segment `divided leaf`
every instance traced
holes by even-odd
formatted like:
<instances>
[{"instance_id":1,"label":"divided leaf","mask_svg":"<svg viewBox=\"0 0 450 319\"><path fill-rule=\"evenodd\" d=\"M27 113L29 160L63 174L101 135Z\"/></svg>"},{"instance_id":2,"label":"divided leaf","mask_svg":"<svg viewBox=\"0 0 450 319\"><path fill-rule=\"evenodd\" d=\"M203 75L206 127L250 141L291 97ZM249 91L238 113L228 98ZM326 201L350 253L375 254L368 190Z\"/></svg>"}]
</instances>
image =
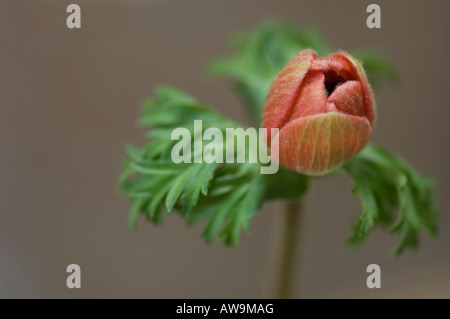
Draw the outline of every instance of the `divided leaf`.
<instances>
[{"instance_id":1,"label":"divided leaf","mask_svg":"<svg viewBox=\"0 0 450 319\"><path fill-rule=\"evenodd\" d=\"M437 224L438 213L437 202L433 190L433 184L432 180L421 175L403 159L390 153L379 146L369 145L363 151L348 162L344 167L354 181L355 185L352 193L360 197L363 209L360 219L354 224L352 235L347 242L352 249L357 246L365 240L368 233L377 224L390 225L399 210L396 222L391 228L391 232L401 235L401 241L394 249L394 254L398 255L407 248L416 248L418 241L418 235L423 227L434 236L437 232Z\"/></svg>"},{"instance_id":2,"label":"divided leaf","mask_svg":"<svg viewBox=\"0 0 450 319\"><path fill-rule=\"evenodd\" d=\"M299 185L298 189L286 191L286 196L292 196L306 191L306 180L304 176L282 169L280 175L276 174L266 177L260 174L261 163L250 164L246 163L194 163L194 155L204 152L205 144L199 150L194 142L194 120L202 120L202 134L208 127L215 127L222 131L222 135L226 137L226 128L236 128L237 124L223 117L217 113L201 105L192 98L172 88L164 87L157 90L156 98L146 102L141 119L141 123L152 126L147 135L151 140L142 150L132 146L126 147L129 158L125 164L125 168L119 179L120 191L132 197L129 219L129 226L136 229L139 213L143 213L149 220L158 223L162 221L163 213L170 214L174 210L186 219L189 225L204 218L209 219L204 234L206 241L210 242L217 236L222 237L227 245L239 245L242 230L248 231L250 222L255 213L260 207L265 198L285 197L282 192L274 193L274 180L279 180L286 176ZM174 163L171 157L172 148L177 143L189 143L191 163ZM172 131L178 127L188 129L190 139L181 141L171 139ZM247 157L258 149L245 144L245 153ZM224 144L219 144L225 155L227 142L225 138Z\"/></svg>"}]
</instances>

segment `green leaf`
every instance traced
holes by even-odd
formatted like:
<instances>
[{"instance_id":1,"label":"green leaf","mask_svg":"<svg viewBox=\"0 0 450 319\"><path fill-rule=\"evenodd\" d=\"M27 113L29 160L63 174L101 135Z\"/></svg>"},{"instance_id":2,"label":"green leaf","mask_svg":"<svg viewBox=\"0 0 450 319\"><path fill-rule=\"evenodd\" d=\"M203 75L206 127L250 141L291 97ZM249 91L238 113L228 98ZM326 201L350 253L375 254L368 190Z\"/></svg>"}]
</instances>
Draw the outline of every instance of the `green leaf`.
<instances>
[{"instance_id":1,"label":"green leaf","mask_svg":"<svg viewBox=\"0 0 450 319\"><path fill-rule=\"evenodd\" d=\"M428 178L424 177L417 172L403 159L390 153L379 146L369 145L363 151L348 162L344 167L354 181L355 187L352 193L360 197L364 209L358 221L354 224L352 235L347 242L351 248L355 248L365 240L369 232L378 224L388 225L392 223L398 213L397 220L391 228L391 232L398 234L402 237L400 242L394 249L394 254L398 255L407 248L416 248L420 231L424 228L433 236L437 233L437 224L438 213L437 202L432 188L434 183Z\"/></svg>"},{"instance_id":2,"label":"green leaf","mask_svg":"<svg viewBox=\"0 0 450 319\"><path fill-rule=\"evenodd\" d=\"M229 195L226 200L224 200L222 205L217 209L211 217L203 234L207 242L211 242L213 238L219 234L221 227L227 216L231 212L233 207L236 207L239 201L244 195L248 190L246 186L240 186Z\"/></svg>"},{"instance_id":3,"label":"green leaf","mask_svg":"<svg viewBox=\"0 0 450 319\"><path fill-rule=\"evenodd\" d=\"M191 177L191 175L195 170L198 167L194 166L191 166L188 168L174 179L171 185L165 200L165 205L167 212L171 212L175 204L178 200L187 182Z\"/></svg>"},{"instance_id":4,"label":"green leaf","mask_svg":"<svg viewBox=\"0 0 450 319\"><path fill-rule=\"evenodd\" d=\"M222 230L221 234L227 245L236 246L240 245L240 234L242 230L248 231L249 227L250 221L254 214L259 208L262 202L264 194L264 184L261 180L261 178L256 178L251 181L237 208L232 212L226 225Z\"/></svg>"},{"instance_id":5,"label":"green leaf","mask_svg":"<svg viewBox=\"0 0 450 319\"><path fill-rule=\"evenodd\" d=\"M214 172L217 168L218 164L214 163L208 164L197 164L197 168L193 175L193 177L186 186L186 188L182 197L184 198L183 210L189 213L196 204L199 198L200 194L207 195L208 193L209 182L211 181L214 175Z\"/></svg>"},{"instance_id":6,"label":"green leaf","mask_svg":"<svg viewBox=\"0 0 450 319\"><path fill-rule=\"evenodd\" d=\"M126 151L130 158L135 161L139 161L141 160L143 155L141 150L140 150L136 147L131 145L127 145L126 147Z\"/></svg>"},{"instance_id":7,"label":"green leaf","mask_svg":"<svg viewBox=\"0 0 450 319\"><path fill-rule=\"evenodd\" d=\"M145 199L144 197L136 197L134 198L133 198L128 221L129 225L132 229L136 229L137 225L137 221L139 212L143 203L144 203Z\"/></svg>"},{"instance_id":8,"label":"green leaf","mask_svg":"<svg viewBox=\"0 0 450 319\"><path fill-rule=\"evenodd\" d=\"M152 219L157 213L161 208L162 204L163 206L163 201L167 193L171 187L173 182L168 179L150 191L150 193L148 205L146 208L146 212L149 218Z\"/></svg>"},{"instance_id":9,"label":"green leaf","mask_svg":"<svg viewBox=\"0 0 450 319\"><path fill-rule=\"evenodd\" d=\"M165 87L156 90L156 98L145 103L140 123L152 126L147 136L151 141L141 149L130 146L126 148L129 158L125 163L124 171L119 179L121 191L134 198L130 216L130 226L135 227L140 211L152 222L159 223L164 213L170 214L174 209L186 218L187 223L191 224L204 218L209 219L204 234L206 241L210 242L218 235L229 245L239 245L241 232L248 229L251 219L264 199L279 198L283 197L274 184L285 176L297 187L295 191L287 190L286 197L302 193L306 188L306 177L281 168L279 173L266 178L260 174L261 164L237 163L193 163L194 154L203 152L203 148L197 150L192 142L194 138L194 120L202 119L202 131L210 127L220 128L224 137L226 128L236 128L238 124L201 105L192 98L172 88ZM171 141L171 131L179 127L187 128L191 136L191 163L174 163L171 158L171 150L177 141ZM248 156L258 149L247 145L244 153ZM226 140L222 145L225 155ZM268 184L270 191L265 191Z\"/></svg>"},{"instance_id":10,"label":"green leaf","mask_svg":"<svg viewBox=\"0 0 450 319\"><path fill-rule=\"evenodd\" d=\"M137 172L147 175L170 174L175 174L181 171L182 169L187 167L187 165L180 163L181 164L176 164L172 162L152 162L150 161L146 162L141 161L137 162L133 162L129 165Z\"/></svg>"}]
</instances>

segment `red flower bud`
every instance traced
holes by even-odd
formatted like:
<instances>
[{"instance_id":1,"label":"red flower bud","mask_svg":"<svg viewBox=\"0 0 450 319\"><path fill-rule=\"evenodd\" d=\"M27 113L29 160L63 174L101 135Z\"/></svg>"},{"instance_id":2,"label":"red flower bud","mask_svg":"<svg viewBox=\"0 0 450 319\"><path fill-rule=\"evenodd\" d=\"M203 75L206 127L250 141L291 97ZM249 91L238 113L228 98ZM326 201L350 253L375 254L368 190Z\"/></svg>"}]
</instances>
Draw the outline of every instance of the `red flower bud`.
<instances>
[{"instance_id":1,"label":"red flower bud","mask_svg":"<svg viewBox=\"0 0 450 319\"><path fill-rule=\"evenodd\" d=\"M322 175L336 169L358 152L366 145L371 136L375 120L375 104L372 92L361 64L348 54L343 52L339 52L323 58L317 56L313 50L305 50L298 53L284 68L273 82L267 97L263 113L262 127L269 129L274 128L279 128L278 136L270 141L271 133L268 134L267 141L271 148L271 156L282 165L298 172L310 175Z\"/></svg>"}]
</instances>

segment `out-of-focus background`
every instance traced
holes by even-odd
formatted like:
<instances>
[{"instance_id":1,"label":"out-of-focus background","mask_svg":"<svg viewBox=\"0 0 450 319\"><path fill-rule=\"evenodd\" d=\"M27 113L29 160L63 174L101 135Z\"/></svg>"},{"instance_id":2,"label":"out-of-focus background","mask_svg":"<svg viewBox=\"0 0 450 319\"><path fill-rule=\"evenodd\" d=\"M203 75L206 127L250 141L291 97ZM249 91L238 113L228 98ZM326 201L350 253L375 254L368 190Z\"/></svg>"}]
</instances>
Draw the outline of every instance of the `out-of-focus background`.
<instances>
[{"instance_id":1,"label":"out-of-focus background","mask_svg":"<svg viewBox=\"0 0 450 319\"><path fill-rule=\"evenodd\" d=\"M235 0L157 1L129 0L115 1L30 1L1 1L0 9L0 297L142 297L147 298L260 297L272 218L279 208L276 204L267 204L255 217L249 235L244 235L241 249L225 248L220 241L208 246L201 237L202 223L189 230L180 218L167 219L165 225L157 227L141 221L138 233L134 233L127 227L128 199L117 194L116 183L127 143L143 145L143 132L135 126L140 105L157 84L172 84L237 120L246 121L243 109L230 90L230 80L212 79L205 75L204 66L210 60L230 53L229 38L235 31L249 31L267 18L285 19L301 26L318 27L332 48L350 50L376 47L395 63L401 75L400 83L380 85L376 92L379 118L373 140L406 157L421 172L436 177L442 215L439 238L433 240L423 234L420 249L395 259L388 253L398 239L377 229L356 253L347 253L344 243L351 224L361 211L359 199L349 193L353 183L343 174L315 182L306 218L307 228L304 270L299 297L385 298L398 297L450 297L450 218L447 214L450 194L449 148L448 59L449 1L376 1L381 7L382 29L366 28L366 6L374 1L299 1ZM82 12L82 30L71 30L66 27L66 6L73 2L80 4ZM366 288L366 266L372 263L381 265L382 289ZM81 265L82 289L66 288L66 266L73 263Z\"/></svg>"}]
</instances>

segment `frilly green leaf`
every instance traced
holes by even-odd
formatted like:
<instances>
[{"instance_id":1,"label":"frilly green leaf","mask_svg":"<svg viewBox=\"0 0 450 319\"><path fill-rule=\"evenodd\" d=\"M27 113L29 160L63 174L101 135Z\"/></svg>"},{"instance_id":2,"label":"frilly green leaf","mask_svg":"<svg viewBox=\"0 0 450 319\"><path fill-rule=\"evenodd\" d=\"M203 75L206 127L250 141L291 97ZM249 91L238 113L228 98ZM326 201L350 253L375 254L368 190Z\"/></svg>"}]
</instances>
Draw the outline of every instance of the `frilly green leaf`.
<instances>
[{"instance_id":1,"label":"frilly green leaf","mask_svg":"<svg viewBox=\"0 0 450 319\"><path fill-rule=\"evenodd\" d=\"M392 252L397 256L407 248L417 248L419 232L424 228L432 235L437 234L437 226L438 212L437 201L433 189L433 181L429 178L421 175L409 164L403 159L378 146L369 145L362 152L345 164L344 168L354 181L355 185L352 193L360 197L363 208L362 214L353 227L353 232L348 242L350 248L355 248L365 240L369 232L376 224L391 225L391 232L402 236L399 243Z\"/></svg>"}]
</instances>

